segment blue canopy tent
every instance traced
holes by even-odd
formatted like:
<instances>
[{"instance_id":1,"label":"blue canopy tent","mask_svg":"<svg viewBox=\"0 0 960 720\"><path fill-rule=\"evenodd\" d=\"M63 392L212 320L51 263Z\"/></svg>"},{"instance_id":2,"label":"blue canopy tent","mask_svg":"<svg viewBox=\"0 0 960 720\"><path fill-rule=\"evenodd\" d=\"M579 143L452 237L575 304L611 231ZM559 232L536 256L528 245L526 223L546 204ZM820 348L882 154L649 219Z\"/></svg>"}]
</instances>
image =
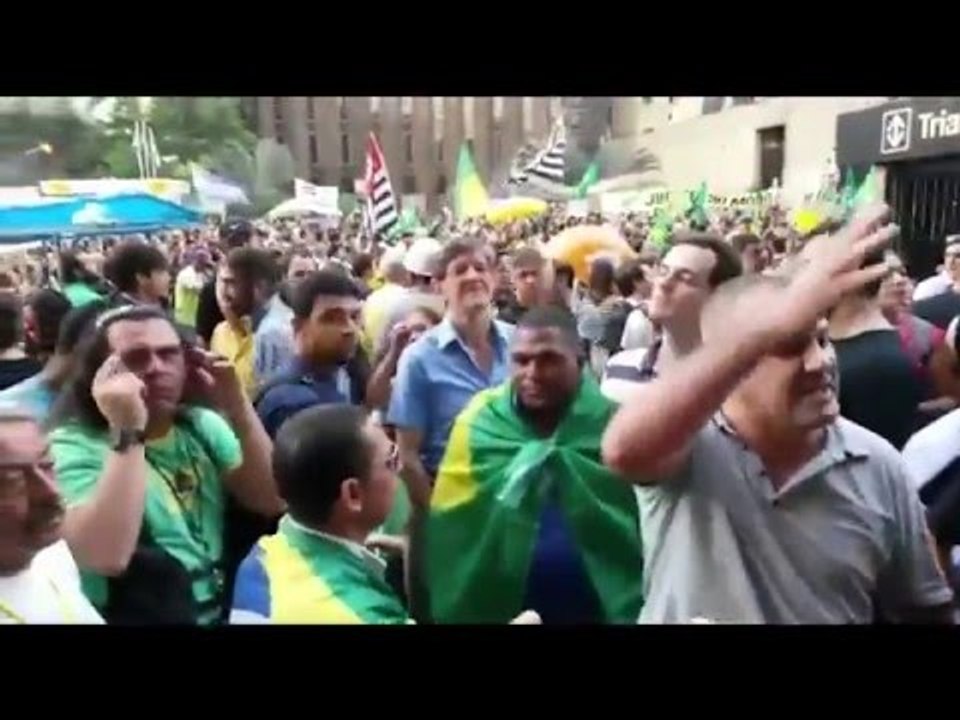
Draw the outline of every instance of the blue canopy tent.
<instances>
[{"instance_id":1,"label":"blue canopy tent","mask_svg":"<svg viewBox=\"0 0 960 720\"><path fill-rule=\"evenodd\" d=\"M31 240L75 236L153 232L164 229L185 227L203 223L201 213L149 194L122 194L95 198L72 198L39 204L0 205L0 244L15 244Z\"/></svg>"}]
</instances>

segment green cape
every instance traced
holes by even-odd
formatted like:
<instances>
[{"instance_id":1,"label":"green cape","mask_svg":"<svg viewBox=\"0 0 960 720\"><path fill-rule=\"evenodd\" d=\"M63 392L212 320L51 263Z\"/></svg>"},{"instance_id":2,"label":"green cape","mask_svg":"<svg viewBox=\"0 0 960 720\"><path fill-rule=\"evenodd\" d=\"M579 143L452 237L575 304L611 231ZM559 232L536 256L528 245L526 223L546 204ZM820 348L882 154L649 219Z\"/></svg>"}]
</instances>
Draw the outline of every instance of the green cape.
<instances>
[{"instance_id":1,"label":"green cape","mask_svg":"<svg viewBox=\"0 0 960 720\"><path fill-rule=\"evenodd\" d=\"M519 417L515 409L511 382L477 394L456 420L439 471L432 499L427 530L427 576L429 581L431 614L436 622L485 623L510 622L521 610L541 516L552 483L557 485L559 503L572 530L587 572L608 623L636 623L642 604L642 554L637 500L632 486L602 465L600 450L601 437L616 408L589 374L584 372L575 401L553 435L543 439Z\"/></svg>"}]
</instances>

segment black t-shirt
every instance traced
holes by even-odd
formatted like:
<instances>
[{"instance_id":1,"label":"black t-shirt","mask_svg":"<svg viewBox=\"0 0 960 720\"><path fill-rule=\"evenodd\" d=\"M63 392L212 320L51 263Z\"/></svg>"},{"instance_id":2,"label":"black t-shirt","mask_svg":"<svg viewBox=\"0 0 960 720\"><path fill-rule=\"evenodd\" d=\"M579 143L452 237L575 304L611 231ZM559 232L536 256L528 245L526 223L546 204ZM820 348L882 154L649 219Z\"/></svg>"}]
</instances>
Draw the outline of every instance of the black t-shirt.
<instances>
[{"instance_id":1,"label":"black t-shirt","mask_svg":"<svg viewBox=\"0 0 960 720\"><path fill-rule=\"evenodd\" d=\"M208 348L216 326L225 319L219 307L216 297L216 279L207 282L200 291L196 320L196 332L205 342Z\"/></svg>"},{"instance_id":2,"label":"black t-shirt","mask_svg":"<svg viewBox=\"0 0 960 720\"><path fill-rule=\"evenodd\" d=\"M923 383L901 344L897 330L870 330L856 336L834 342L838 360L841 414L846 418L874 432L884 438L898 449L902 448L914 429L917 407L924 397Z\"/></svg>"},{"instance_id":3,"label":"black t-shirt","mask_svg":"<svg viewBox=\"0 0 960 720\"><path fill-rule=\"evenodd\" d=\"M43 366L36 360L32 358L19 358L21 359L0 360L0 390L4 390L25 380L40 372Z\"/></svg>"},{"instance_id":4,"label":"black t-shirt","mask_svg":"<svg viewBox=\"0 0 960 720\"><path fill-rule=\"evenodd\" d=\"M960 295L951 289L945 292L915 303L913 307L913 314L933 324L945 331L952 320L960 314Z\"/></svg>"}]
</instances>

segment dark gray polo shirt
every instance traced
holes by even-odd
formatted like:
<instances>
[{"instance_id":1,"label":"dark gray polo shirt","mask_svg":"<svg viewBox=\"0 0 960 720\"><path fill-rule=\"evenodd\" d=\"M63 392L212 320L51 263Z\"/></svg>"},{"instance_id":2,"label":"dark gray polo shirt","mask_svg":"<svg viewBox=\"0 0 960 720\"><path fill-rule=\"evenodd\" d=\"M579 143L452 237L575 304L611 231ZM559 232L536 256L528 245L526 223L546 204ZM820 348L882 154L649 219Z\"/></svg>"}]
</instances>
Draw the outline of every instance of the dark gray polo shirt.
<instances>
[{"instance_id":1,"label":"dark gray polo shirt","mask_svg":"<svg viewBox=\"0 0 960 720\"><path fill-rule=\"evenodd\" d=\"M882 438L842 417L829 429L826 447L776 493L760 461L719 414L697 436L686 469L661 485L639 488L645 563L645 604L639 621L647 623L684 623L699 618L722 623L871 623L878 614L895 621L900 608L940 605L953 597L936 563L920 503L898 452Z\"/></svg>"}]
</instances>

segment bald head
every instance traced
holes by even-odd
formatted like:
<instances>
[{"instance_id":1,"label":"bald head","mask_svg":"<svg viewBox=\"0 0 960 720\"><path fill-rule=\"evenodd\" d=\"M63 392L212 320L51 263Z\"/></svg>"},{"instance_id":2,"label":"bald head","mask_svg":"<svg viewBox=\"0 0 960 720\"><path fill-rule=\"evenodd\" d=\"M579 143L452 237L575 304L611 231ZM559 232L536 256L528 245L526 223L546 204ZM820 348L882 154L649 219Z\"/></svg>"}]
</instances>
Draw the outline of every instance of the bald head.
<instances>
[{"instance_id":1,"label":"bald head","mask_svg":"<svg viewBox=\"0 0 960 720\"><path fill-rule=\"evenodd\" d=\"M782 292L790 283L789 278L781 275L751 274L733 278L717 287L708 299L701 315L701 334L705 343L722 334L726 334L731 323L736 322L738 317L750 312L750 308L762 302L769 294Z\"/></svg>"}]
</instances>

